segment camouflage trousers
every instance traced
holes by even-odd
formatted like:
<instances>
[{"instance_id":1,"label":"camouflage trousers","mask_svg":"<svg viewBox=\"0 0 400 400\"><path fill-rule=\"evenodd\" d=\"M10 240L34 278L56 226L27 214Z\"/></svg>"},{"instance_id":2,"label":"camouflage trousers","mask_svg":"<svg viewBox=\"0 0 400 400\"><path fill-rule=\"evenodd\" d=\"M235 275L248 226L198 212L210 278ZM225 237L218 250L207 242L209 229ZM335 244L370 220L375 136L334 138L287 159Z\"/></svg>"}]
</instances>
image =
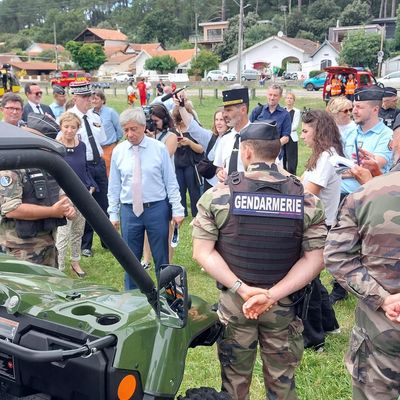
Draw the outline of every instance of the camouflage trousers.
<instances>
[{"instance_id":1,"label":"camouflage trousers","mask_svg":"<svg viewBox=\"0 0 400 400\"><path fill-rule=\"evenodd\" d=\"M57 233L56 247L58 251L58 267L61 271L65 269L65 262L68 245L70 243L71 253L71 261L78 261L80 260L82 236L83 236L85 224L85 219L81 213L76 208L76 217L72 220L67 220L67 224L59 227L58 226Z\"/></svg>"},{"instance_id":2,"label":"camouflage trousers","mask_svg":"<svg viewBox=\"0 0 400 400\"><path fill-rule=\"evenodd\" d=\"M221 365L222 390L228 393L233 400L249 400L249 389L251 382L253 369L257 353L257 348L259 343L263 367L264 381L268 400L292 400L296 399L294 372L300 362L303 352L303 339L302 335L303 327L301 320L296 317L292 308L288 308L277 305L263 315L257 320L249 320L245 318L242 312L243 301L238 294L233 294L228 291L221 292L218 312L221 322L226 326L223 336L218 343L218 352Z\"/></svg>"},{"instance_id":3,"label":"camouflage trousers","mask_svg":"<svg viewBox=\"0 0 400 400\"><path fill-rule=\"evenodd\" d=\"M352 332L349 350L346 356L346 365L352 377L353 387L353 399L358 400L398 400L400 393L400 324L393 323L385 317L384 313L381 309L374 311L360 301L356 311L356 317L355 326Z\"/></svg>"}]
</instances>

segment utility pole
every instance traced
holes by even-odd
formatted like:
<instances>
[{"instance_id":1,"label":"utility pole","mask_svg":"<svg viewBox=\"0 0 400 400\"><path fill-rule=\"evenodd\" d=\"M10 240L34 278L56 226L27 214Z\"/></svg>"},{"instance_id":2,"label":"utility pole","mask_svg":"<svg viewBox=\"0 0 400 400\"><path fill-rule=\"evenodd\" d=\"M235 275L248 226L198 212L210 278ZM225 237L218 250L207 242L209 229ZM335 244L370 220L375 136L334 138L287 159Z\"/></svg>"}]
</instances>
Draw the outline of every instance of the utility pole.
<instances>
[{"instance_id":1,"label":"utility pole","mask_svg":"<svg viewBox=\"0 0 400 400\"><path fill-rule=\"evenodd\" d=\"M55 55L56 69L58 72L59 68L58 53L57 39L56 32L56 25L54 21L53 23L54 41L55 51Z\"/></svg>"},{"instance_id":2,"label":"utility pole","mask_svg":"<svg viewBox=\"0 0 400 400\"><path fill-rule=\"evenodd\" d=\"M194 58L196 61L197 56L198 46L198 14L199 13L195 12L195 44L194 42L195 49L195 53Z\"/></svg>"},{"instance_id":3,"label":"utility pole","mask_svg":"<svg viewBox=\"0 0 400 400\"><path fill-rule=\"evenodd\" d=\"M244 11L243 6L243 0L240 0L239 17L239 22L238 43L238 51L237 72L237 78L240 85L242 82L241 76L242 66L242 59L243 39L243 15Z\"/></svg>"}]
</instances>

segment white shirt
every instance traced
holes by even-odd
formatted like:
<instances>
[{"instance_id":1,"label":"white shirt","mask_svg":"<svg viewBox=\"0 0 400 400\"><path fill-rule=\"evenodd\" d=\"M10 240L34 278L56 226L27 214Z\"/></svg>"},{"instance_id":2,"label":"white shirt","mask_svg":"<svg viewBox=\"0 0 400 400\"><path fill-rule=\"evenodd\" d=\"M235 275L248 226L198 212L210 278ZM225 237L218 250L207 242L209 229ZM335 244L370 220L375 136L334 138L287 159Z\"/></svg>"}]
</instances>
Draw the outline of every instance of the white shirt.
<instances>
[{"instance_id":1,"label":"white shirt","mask_svg":"<svg viewBox=\"0 0 400 400\"><path fill-rule=\"evenodd\" d=\"M294 112L293 119L291 127L291 132L290 136L293 141L294 142L298 142L299 139L297 131L298 127L300 123L301 117L301 113L299 109L295 108L293 108ZM288 109L287 111L290 113L290 112Z\"/></svg>"},{"instance_id":2,"label":"white shirt","mask_svg":"<svg viewBox=\"0 0 400 400\"><path fill-rule=\"evenodd\" d=\"M91 110L89 110L86 114L88 118L87 119L90 125L92 132L94 138L100 155L101 156L103 155L103 151L101 145L107 141L107 137L105 133L104 128L102 124L100 116ZM91 146L88 137L85 125L83 118L84 114L75 106L69 110L69 111L75 114L80 118L81 122L81 126L77 132L78 139L85 143L86 147L86 153L87 161L93 161L93 154Z\"/></svg>"},{"instance_id":3,"label":"white shirt","mask_svg":"<svg viewBox=\"0 0 400 400\"><path fill-rule=\"evenodd\" d=\"M36 104L28 100L28 102L32 109L34 113L43 114L44 114L44 112L40 105L41 104ZM40 109L40 110L39 112L38 105Z\"/></svg>"},{"instance_id":4,"label":"white shirt","mask_svg":"<svg viewBox=\"0 0 400 400\"><path fill-rule=\"evenodd\" d=\"M236 138L235 139L236 134L240 133L240 130L238 133L233 127L230 132L224 135L219 141L215 150L214 165L220 168L224 168L227 173L228 171L230 159L235 142ZM237 172L244 172L244 167L239 153L238 158ZM249 121L242 129L248 126L250 123Z\"/></svg>"},{"instance_id":5,"label":"white shirt","mask_svg":"<svg viewBox=\"0 0 400 400\"><path fill-rule=\"evenodd\" d=\"M329 226L333 226L336 222L336 216L340 200L341 186L341 179L340 175L336 173L335 169L329 161L330 156L337 154L334 148L332 148L328 151L324 151L320 156L315 167L312 171L306 170L303 176L303 184L305 187L307 183L310 182L322 187L322 188L318 196L324 205L326 217L326 224Z\"/></svg>"}]
</instances>

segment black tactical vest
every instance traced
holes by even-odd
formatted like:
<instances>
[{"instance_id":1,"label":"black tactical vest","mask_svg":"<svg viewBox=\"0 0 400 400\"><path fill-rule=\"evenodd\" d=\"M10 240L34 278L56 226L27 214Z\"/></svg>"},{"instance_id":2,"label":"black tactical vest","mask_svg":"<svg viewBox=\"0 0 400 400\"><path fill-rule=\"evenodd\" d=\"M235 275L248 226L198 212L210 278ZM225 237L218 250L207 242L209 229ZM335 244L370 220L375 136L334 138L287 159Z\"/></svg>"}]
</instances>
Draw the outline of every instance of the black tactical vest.
<instances>
[{"instance_id":1,"label":"black tactical vest","mask_svg":"<svg viewBox=\"0 0 400 400\"><path fill-rule=\"evenodd\" d=\"M381 108L379 112L379 117L382 118L385 125L392 129L397 116L400 112L400 110L398 109L385 109Z\"/></svg>"},{"instance_id":2,"label":"black tactical vest","mask_svg":"<svg viewBox=\"0 0 400 400\"><path fill-rule=\"evenodd\" d=\"M230 215L219 233L219 238L215 247L234 273L247 284L266 288L270 288L284 277L300 257L303 233L303 219L285 218L270 216L234 215L232 201L236 193L256 193L278 195L290 195L286 198L301 197L302 211L304 212L303 185L294 177L286 177L277 171L271 170L271 175L277 178L280 182L271 182L247 179L243 173L232 174L228 179L231 194Z\"/></svg>"},{"instance_id":3,"label":"black tactical vest","mask_svg":"<svg viewBox=\"0 0 400 400\"><path fill-rule=\"evenodd\" d=\"M25 169L26 180L24 183L23 188L22 203L34 204L44 206L51 206L59 200L60 187L52 176L39 169ZM66 224L66 218L45 218L47 219L33 220L22 220L16 219L16 230L18 237L23 239L35 237L40 232L49 232L49 233L58 227Z\"/></svg>"}]
</instances>

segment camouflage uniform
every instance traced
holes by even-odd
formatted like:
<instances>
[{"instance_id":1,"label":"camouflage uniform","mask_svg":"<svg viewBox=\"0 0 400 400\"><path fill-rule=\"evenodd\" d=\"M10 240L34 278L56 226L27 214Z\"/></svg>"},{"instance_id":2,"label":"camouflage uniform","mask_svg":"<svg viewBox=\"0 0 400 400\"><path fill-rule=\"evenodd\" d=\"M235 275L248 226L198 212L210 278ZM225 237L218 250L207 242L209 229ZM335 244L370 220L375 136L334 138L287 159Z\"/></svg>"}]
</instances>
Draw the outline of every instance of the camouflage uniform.
<instances>
[{"instance_id":1,"label":"camouflage uniform","mask_svg":"<svg viewBox=\"0 0 400 400\"><path fill-rule=\"evenodd\" d=\"M0 245L3 252L10 254L19 259L25 260L44 265L53 266L57 266L57 255L54 238L54 232L40 232L36 237L20 239L17 234L15 227L15 220L5 218L6 214L16 209L22 203L23 187L26 177L25 170L6 170L0 172L0 205L1 211L0 234Z\"/></svg>"},{"instance_id":2,"label":"camouflage uniform","mask_svg":"<svg viewBox=\"0 0 400 400\"><path fill-rule=\"evenodd\" d=\"M392 172L385 175L377 177L346 198L339 212L337 225L330 231L324 253L325 264L341 285L360 299L356 311L356 318L347 355L345 361L353 381L353 399L388 400L396 400L400 393L400 324L391 322L380 307L387 296L400 293L400 268L399 264L400 218L399 186L400 172Z\"/></svg>"},{"instance_id":3,"label":"camouflage uniform","mask_svg":"<svg viewBox=\"0 0 400 400\"><path fill-rule=\"evenodd\" d=\"M228 291L221 291L218 314L220 319L226 327L223 338L219 341L218 350L221 365L222 387L233 399L244 400L249 398L249 388L251 381L253 369L259 342L263 368L264 378L268 399L298 399L295 390L294 372L301 359L303 351L302 322L295 314L293 308L276 305L269 311L260 316L258 320L249 320L245 318L242 312L243 301L241 297ZM219 231L229 216L230 189L227 185L219 184L206 192L198 202L198 214L193 223L193 237L199 239L218 241ZM322 204L318 198L307 193L304 200L304 228L302 247L303 251L309 251L323 248L326 235L325 217ZM251 164L244 176L253 179L272 182L280 182L267 170L258 170ZM287 298L281 302L289 302ZM284 174L284 170L279 171Z\"/></svg>"}]
</instances>

